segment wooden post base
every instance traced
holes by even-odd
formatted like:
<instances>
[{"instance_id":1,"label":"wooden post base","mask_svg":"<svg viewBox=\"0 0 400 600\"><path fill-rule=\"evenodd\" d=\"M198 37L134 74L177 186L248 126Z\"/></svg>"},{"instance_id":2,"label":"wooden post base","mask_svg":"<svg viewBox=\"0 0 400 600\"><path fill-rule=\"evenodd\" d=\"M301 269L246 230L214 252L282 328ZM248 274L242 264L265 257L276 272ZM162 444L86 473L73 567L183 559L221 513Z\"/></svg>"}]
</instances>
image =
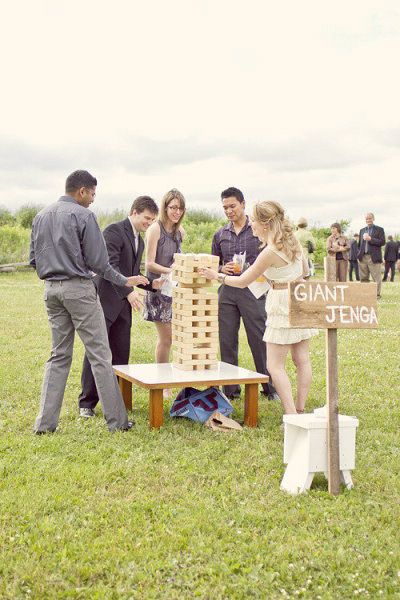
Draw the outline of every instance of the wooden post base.
<instances>
[{"instance_id":1,"label":"wooden post base","mask_svg":"<svg viewBox=\"0 0 400 600\"><path fill-rule=\"evenodd\" d=\"M285 415L283 418L285 426L284 451L284 461L287 465L281 484L281 489L292 494L302 493L310 489L315 472L323 472L328 479L328 471L329 463L327 433L328 427L328 421L327 416L318 416L314 414L303 414L301 415ZM341 415L339 419L339 428L341 452L341 458L339 466L339 487L341 482L350 490L353 486L351 471L355 466L355 439L358 422L356 418Z\"/></svg>"}]
</instances>

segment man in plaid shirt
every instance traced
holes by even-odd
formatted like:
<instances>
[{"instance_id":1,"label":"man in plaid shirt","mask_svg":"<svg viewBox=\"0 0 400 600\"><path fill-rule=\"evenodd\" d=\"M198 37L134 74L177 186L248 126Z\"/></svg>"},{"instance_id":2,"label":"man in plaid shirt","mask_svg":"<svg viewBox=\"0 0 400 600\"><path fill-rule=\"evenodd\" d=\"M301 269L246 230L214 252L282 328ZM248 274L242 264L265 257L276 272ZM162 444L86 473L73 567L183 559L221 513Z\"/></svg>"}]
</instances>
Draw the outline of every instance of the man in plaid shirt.
<instances>
[{"instance_id":1,"label":"man in plaid shirt","mask_svg":"<svg viewBox=\"0 0 400 600\"><path fill-rule=\"evenodd\" d=\"M230 364L238 365L238 337L240 326L240 320L242 317L257 373L269 374L266 367L266 344L263 340L266 320L265 303L265 294L257 299L248 288L241 289L222 285L219 289L219 336L221 360ZM219 272L229 275L235 275L233 256L246 252L246 262L249 266L255 261L260 251L260 241L253 233L248 217L245 212L245 202L243 194L239 189L231 187L221 192L221 198L224 211L229 222L215 233L212 243L212 254L219 257ZM280 400L271 382L263 385L263 392L270 400ZM224 387L225 394L231 399L240 396L240 385L230 385Z\"/></svg>"}]
</instances>

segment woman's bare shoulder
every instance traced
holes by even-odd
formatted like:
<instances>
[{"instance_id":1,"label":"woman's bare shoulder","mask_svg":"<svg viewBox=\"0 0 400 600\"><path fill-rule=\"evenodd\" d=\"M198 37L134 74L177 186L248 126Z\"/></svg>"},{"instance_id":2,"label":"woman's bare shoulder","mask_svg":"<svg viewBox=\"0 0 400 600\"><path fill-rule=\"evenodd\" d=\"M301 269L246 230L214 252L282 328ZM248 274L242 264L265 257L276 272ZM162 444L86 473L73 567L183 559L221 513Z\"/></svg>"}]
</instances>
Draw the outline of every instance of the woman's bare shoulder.
<instances>
[{"instance_id":1,"label":"woman's bare shoulder","mask_svg":"<svg viewBox=\"0 0 400 600\"><path fill-rule=\"evenodd\" d=\"M160 234L161 228L160 230L160 225L158 221L156 221L152 223L147 230L146 234L148 237L149 233L151 236L158 235Z\"/></svg>"}]
</instances>

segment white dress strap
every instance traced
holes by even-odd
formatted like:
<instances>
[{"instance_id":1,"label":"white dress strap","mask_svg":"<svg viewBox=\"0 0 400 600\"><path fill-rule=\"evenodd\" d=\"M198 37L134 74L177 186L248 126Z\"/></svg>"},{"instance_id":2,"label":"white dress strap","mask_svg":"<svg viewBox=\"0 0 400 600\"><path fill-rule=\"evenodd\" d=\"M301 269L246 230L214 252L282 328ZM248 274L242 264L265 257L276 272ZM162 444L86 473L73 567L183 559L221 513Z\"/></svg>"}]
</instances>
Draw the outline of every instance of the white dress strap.
<instances>
[{"instance_id":1,"label":"white dress strap","mask_svg":"<svg viewBox=\"0 0 400 600\"><path fill-rule=\"evenodd\" d=\"M268 247L268 250L275 254L283 260L288 264L291 264L291 262L284 253L274 248L270 247Z\"/></svg>"}]
</instances>

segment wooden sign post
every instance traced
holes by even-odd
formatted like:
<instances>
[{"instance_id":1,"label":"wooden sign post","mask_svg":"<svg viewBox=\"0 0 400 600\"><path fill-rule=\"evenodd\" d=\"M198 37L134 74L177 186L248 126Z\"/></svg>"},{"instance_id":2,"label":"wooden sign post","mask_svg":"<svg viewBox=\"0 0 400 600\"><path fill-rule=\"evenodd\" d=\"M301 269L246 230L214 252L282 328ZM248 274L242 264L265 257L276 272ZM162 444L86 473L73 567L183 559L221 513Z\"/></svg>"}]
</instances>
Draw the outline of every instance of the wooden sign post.
<instances>
[{"instance_id":1,"label":"wooden sign post","mask_svg":"<svg viewBox=\"0 0 400 600\"><path fill-rule=\"evenodd\" d=\"M378 324L377 315L377 283L341 282L332 281L333 274L329 256L325 271L326 281L298 282L289 283L289 322L291 327L306 328L326 328L326 380L328 415L328 491L336 496L339 492L340 476L339 453L338 397L337 329L372 328L377 328Z\"/></svg>"},{"instance_id":2,"label":"wooden sign post","mask_svg":"<svg viewBox=\"0 0 400 600\"><path fill-rule=\"evenodd\" d=\"M325 334L326 360L326 403L328 418L328 437L327 441L328 449L328 492L334 495L338 495L340 488L340 466L339 443L339 421L338 417L339 413L338 402L338 371L337 348L337 329L327 329ZM336 281L336 257L332 256L324 257L324 264L325 282Z\"/></svg>"}]
</instances>

